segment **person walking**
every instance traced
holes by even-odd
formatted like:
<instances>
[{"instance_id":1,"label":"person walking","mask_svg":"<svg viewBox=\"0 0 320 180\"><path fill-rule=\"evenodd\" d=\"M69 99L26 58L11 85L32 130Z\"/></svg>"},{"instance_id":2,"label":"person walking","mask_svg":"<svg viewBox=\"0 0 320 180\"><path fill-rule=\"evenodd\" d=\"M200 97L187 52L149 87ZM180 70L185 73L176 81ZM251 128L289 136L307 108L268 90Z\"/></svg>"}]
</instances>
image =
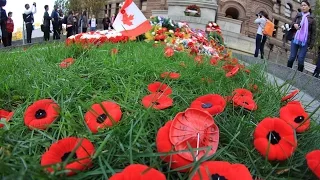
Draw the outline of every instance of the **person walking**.
<instances>
[{"instance_id":1,"label":"person walking","mask_svg":"<svg viewBox=\"0 0 320 180\"><path fill-rule=\"evenodd\" d=\"M27 36L27 43L31 43L32 33L33 29L34 17L33 15L37 12L36 5L36 3L33 3L33 5L31 9L29 4L25 4L25 10L23 14L23 18L26 26Z\"/></svg>"},{"instance_id":2,"label":"person walking","mask_svg":"<svg viewBox=\"0 0 320 180\"><path fill-rule=\"evenodd\" d=\"M73 33L74 35L78 34L78 27L79 29L78 22L78 18L79 20L78 15L80 14L76 13L75 13L73 17Z\"/></svg>"},{"instance_id":3,"label":"person walking","mask_svg":"<svg viewBox=\"0 0 320 180\"><path fill-rule=\"evenodd\" d=\"M62 33L63 29L63 23L64 15L61 9L60 8L59 13L58 28L58 32L59 36L59 38Z\"/></svg>"},{"instance_id":4,"label":"person walking","mask_svg":"<svg viewBox=\"0 0 320 180\"><path fill-rule=\"evenodd\" d=\"M96 31L97 23L95 16L96 15L92 15L92 17L89 21L90 29L90 31Z\"/></svg>"},{"instance_id":5,"label":"person walking","mask_svg":"<svg viewBox=\"0 0 320 180\"><path fill-rule=\"evenodd\" d=\"M49 11L49 7L50 6L46 5L44 7L45 10L43 18L43 27L44 37L44 41L49 41L50 37L50 22L52 18L50 17L48 11Z\"/></svg>"},{"instance_id":6,"label":"person walking","mask_svg":"<svg viewBox=\"0 0 320 180\"><path fill-rule=\"evenodd\" d=\"M73 23L74 25L73 18L73 12L71 11L69 11L67 19L66 28L67 26L67 38L73 35Z\"/></svg>"},{"instance_id":7,"label":"person walking","mask_svg":"<svg viewBox=\"0 0 320 180\"><path fill-rule=\"evenodd\" d=\"M81 26L82 24L82 33L86 33L87 32L88 24L88 20L87 13L85 10L82 15Z\"/></svg>"},{"instance_id":8,"label":"person walking","mask_svg":"<svg viewBox=\"0 0 320 180\"><path fill-rule=\"evenodd\" d=\"M104 30L108 30L110 26L111 21L110 20L110 19L106 13L105 18L104 17L102 23L104 27Z\"/></svg>"},{"instance_id":9,"label":"person walking","mask_svg":"<svg viewBox=\"0 0 320 180\"><path fill-rule=\"evenodd\" d=\"M6 47L8 46L7 39L7 35L8 35L6 27L6 23L8 18L7 15L6 11L1 7L0 8L0 42L1 44L1 40L2 38L3 46Z\"/></svg>"},{"instance_id":10,"label":"person walking","mask_svg":"<svg viewBox=\"0 0 320 180\"><path fill-rule=\"evenodd\" d=\"M53 29L53 39L56 40L60 39L59 28L59 14L57 5L55 5L53 10L51 14L52 23Z\"/></svg>"},{"instance_id":11,"label":"person walking","mask_svg":"<svg viewBox=\"0 0 320 180\"><path fill-rule=\"evenodd\" d=\"M261 11L261 12L257 14L257 19L253 22L256 24L258 24L258 28L256 36L256 47L254 55L254 57L258 57L260 51L261 56L261 59L264 59L264 48L267 38L267 36L263 34L263 31L267 22L268 16L264 11Z\"/></svg>"},{"instance_id":12,"label":"person walking","mask_svg":"<svg viewBox=\"0 0 320 180\"><path fill-rule=\"evenodd\" d=\"M310 3L306 0L302 0L301 3L301 13L298 13L296 17L294 19L292 24L293 28L297 30L292 41L291 42L291 49L290 56L286 67L290 67L291 69L296 58L298 58L298 71L299 71L303 72L304 66L305 57L306 57L308 50L312 49L314 45L316 36L316 23L315 19L311 14L311 8Z\"/></svg>"}]
</instances>

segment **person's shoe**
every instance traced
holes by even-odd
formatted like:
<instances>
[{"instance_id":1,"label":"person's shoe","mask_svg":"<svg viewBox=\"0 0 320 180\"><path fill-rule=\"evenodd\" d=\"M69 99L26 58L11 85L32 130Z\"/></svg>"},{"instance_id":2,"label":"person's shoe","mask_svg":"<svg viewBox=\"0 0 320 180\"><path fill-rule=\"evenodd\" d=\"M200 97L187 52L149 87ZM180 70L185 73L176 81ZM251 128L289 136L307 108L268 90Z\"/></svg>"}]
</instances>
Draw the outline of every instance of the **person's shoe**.
<instances>
[{"instance_id":1,"label":"person's shoe","mask_svg":"<svg viewBox=\"0 0 320 180\"><path fill-rule=\"evenodd\" d=\"M304 69L304 65L298 64L298 71L303 72Z\"/></svg>"},{"instance_id":2,"label":"person's shoe","mask_svg":"<svg viewBox=\"0 0 320 180\"><path fill-rule=\"evenodd\" d=\"M288 60L287 67L292 68L294 61L289 61Z\"/></svg>"}]
</instances>

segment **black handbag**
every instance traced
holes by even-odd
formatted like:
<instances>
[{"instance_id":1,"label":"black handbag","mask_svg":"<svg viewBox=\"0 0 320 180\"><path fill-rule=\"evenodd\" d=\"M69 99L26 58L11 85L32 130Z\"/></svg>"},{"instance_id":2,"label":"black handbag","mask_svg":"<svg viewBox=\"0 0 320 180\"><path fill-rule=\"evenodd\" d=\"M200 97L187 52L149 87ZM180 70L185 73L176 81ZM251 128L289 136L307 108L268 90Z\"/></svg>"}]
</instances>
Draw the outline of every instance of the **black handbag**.
<instances>
[{"instance_id":1,"label":"black handbag","mask_svg":"<svg viewBox=\"0 0 320 180\"><path fill-rule=\"evenodd\" d=\"M41 27L41 31L44 32L45 30L44 24L40 24L42 25L39 27Z\"/></svg>"},{"instance_id":2,"label":"black handbag","mask_svg":"<svg viewBox=\"0 0 320 180\"><path fill-rule=\"evenodd\" d=\"M295 35L297 31L294 27L290 27L292 28L287 32L286 39L288 41L292 41L293 40Z\"/></svg>"}]
</instances>

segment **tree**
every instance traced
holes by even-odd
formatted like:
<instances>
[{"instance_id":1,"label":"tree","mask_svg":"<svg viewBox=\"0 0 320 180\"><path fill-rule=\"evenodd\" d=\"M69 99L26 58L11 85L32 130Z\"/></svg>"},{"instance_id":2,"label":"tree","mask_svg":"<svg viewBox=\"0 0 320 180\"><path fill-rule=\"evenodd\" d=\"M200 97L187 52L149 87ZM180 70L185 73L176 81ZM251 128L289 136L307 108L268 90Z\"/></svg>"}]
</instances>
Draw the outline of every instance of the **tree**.
<instances>
[{"instance_id":1,"label":"tree","mask_svg":"<svg viewBox=\"0 0 320 180\"><path fill-rule=\"evenodd\" d=\"M57 7L58 5L59 10L60 8L64 14L66 14L68 10L69 2L69 0L55 0L55 3L54 3Z\"/></svg>"},{"instance_id":2,"label":"tree","mask_svg":"<svg viewBox=\"0 0 320 180\"><path fill-rule=\"evenodd\" d=\"M85 10L89 13L87 14L93 14L97 16L100 12L104 10L104 5L105 7L106 1L104 0L68 0L69 2L69 9L78 12L83 12L81 11Z\"/></svg>"}]
</instances>

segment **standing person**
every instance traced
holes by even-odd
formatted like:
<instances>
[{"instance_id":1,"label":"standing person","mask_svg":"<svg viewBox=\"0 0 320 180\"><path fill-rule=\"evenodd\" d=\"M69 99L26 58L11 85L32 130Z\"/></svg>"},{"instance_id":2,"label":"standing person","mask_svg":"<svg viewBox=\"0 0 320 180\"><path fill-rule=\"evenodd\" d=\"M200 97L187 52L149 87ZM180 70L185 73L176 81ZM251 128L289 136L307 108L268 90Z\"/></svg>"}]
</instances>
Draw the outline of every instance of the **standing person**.
<instances>
[{"instance_id":1,"label":"standing person","mask_svg":"<svg viewBox=\"0 0 320 180\"><path fill-rule=\"evenodd\" d=\"M53 10L51 14L52 23L53 29L53 37L54 41L56 39L60 39L59 28L59 16L58 9L57 5L55 5Z\"/></svg>"},{"instance_id":2,"label":"standing person","mask_svg":"<svg viewBox=\"0 0 320 180\"><path fill-rule=\"evenodd\" d=\"M1 37L0 41L1 43L1 38L4 46L5 47L9 46L8 45L7 41L7 37L6 22L8 18L5 10L0 6L0 39Z\"/></svg>"},{"instance_id":3,"label":"standing person","mask_svg":"<svg viewBox=\"0 0 320 180\"><path fill-rule=\"evenodd\" d=\"M96 15L92 15L92 17L89 21L90 29L90 31L96 31L97 23L95 16Z\"/></svg>"},{"instance_id":4,"label":"standing person","mask_svg":"<svg viewBox=\"0 0 320 180\"><path fill-rule=\"evenodd\" d=\"M74 34L78 34L78 27L79 29L78 22L78 15L79 15L77 12L75 15L74 13L73 20L73 32Z\"/></svg>"},{"instance_id":5,"label":"standing person","mask_svg":"<svg viewBox=\"0 0 320 180\"><path fill-rule=\"evenodd\" d=\"M73 18L73 12L71 11L69 11L67 19L66 28L67 26L67 38L73 35L73 23L74 25Z\"/></svg>"},{"instance_id":6,"label":"standing person","mask_svg":"<svg viewBox=\"0 0 320 180\"><path fill-rule=\"evenodd\" d=\"M62 24L63 26L63 22L64 16L62 11L60 8L59 13L58 28L58 29L59 38L62 32L63 28Z\"/></svg>"},{"instance_id":7,"label":"standing person","mask_svg":"<svg viewBox=\"0 0 320 180\"><path fill-rule=\"evenodd\" d=\"M8 14L8 18L6 22L7 38L7 45L10 46L12 45L12 34L14 30L14 23L12 19L12 12L9 12Z\"/></svg>"},{"instance_id":8,"label":"standing person","mask_svg":"<svg viewBox=\"0 0 320 180\"><path fill-rule=\"evenodd\" d=\"M44 7L45 10L43 18L43 23L44 29L43 27L44 37L44 41L49 41L50 37L50 22L52 18L50 17L48 11L49 11L49 7L50 6L46 5Z\"/></svg>"},{"instance_id":9,"label":"standing person","mask_svg":"<svg viewBox=\"0 0 320 180\"><path fill-rule=\"evenodd\" d=\"M308 50L313 48L315 42L316 34L316 22L314 18L311 14L311 8L310 3L306 0L302 0L301 3L301 13L298 13L296 17L294 18L293 23L293 27L297 30L292 41L291 42L291 48L290 57L287 64L288 67L292 68L294 61L297 57L298 55L298 71L299 71L303 72L304 66L304 61L307 54Z\"/></svg>"},{"instance_id":10,"label":"standing person","mask_svg":"<svg viewBox=\"0 0 320 180\"><path fill-rule=\"evenodd\" d=\"M314 71L313 76L319 78L320 72L320 45L318 48L318 54L316 68Z\"/></svg>"},{"instance_id":11,"label":"standing person","mask_svg":"<svg viewBox=\"0 0 320 180\"><path fill-rule=\"evenodd\" d=\"M254 22L256 24L258 24L258 28L256 38L256 47L254 55L254 57L258 57L260 50L261 58L262 59L264 59L264 46L266 42L267 38L267 36L263 34L263 31L265 27L267 20L268 16L265 12L261 11L261 12L257 14L257 18L258 17Z\"/></svg>"},{"instance_id":12,"label":"standing person","mask_svg":"<svg viewBox=\"0 0 320 180\"><path fill-rule=\"evenodd\" d=\"M111 24L110 25L111 29L115 29L113 27L113 23L114 23L116 16L115 18L115 14L113 14L111 18Z\"/></svg>"},{"instance_id":13,"label":"standing person","mask_svg":"<svg viewBox=\"0 0 320 180\"><path fill-rule=\"evenodd\" d=\"M33 16L36 12L36 4L34 1L32 8L30 8L29 4L25 4L25 10L23 14L23 18L26 26L27 36L27 43L31 43L32 33L33 30L34 16Z\"/></svg>"},{"instance_id":14,"label":"standing person","mask_svg":"<svg viewBox=\"0 0 320 180\"><path fill-rule=\"evenodd\" d=\"M86 33L87 32L88 24L88 20L87 13L85 10L82 15L82 22L81 20L82 28L82 33Z\"/></svg>"},{"instance_id":15,"label":"standing person","mask_svg":"<svg viewBox=\"0 0 320 180\"><path fill-rule=\"evenodd\" d=\"M110 19L106 13L105 18L104 17L102 23L104 27L104 30L108 30L110 26L111 21L110 20Z\"/></svg>"}]
</instances>

